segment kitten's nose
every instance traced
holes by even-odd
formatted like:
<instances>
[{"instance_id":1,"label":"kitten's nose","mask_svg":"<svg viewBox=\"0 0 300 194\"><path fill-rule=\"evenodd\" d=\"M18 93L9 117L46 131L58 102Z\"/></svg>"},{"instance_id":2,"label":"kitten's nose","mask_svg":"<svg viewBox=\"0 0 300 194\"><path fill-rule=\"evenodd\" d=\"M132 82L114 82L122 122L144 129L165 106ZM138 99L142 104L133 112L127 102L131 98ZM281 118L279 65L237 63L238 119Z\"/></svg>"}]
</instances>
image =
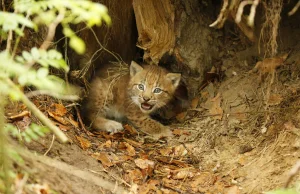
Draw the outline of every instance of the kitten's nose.
<instances>
[{"instance_id":1,"label":"kitten's nose","mask_svg":"<svg viewBox=\"0 0 300 194\"><path fill-rule=\"evenodd\" d=\"M149 97L143 96L143 100L146 102L147 102L151 99Z\"/></svg>"}]
</instances>

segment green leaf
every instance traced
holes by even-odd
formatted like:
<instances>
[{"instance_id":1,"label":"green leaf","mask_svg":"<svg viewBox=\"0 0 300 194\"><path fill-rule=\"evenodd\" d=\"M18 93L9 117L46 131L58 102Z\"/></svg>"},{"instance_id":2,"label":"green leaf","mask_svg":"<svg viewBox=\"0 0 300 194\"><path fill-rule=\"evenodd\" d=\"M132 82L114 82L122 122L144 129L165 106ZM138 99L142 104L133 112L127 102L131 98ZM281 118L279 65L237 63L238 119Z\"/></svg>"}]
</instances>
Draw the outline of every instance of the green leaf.
<instances>
[{"instance_id":1,"label":"green leaf","mask_svg":"<svg viewBox=\"0 0 300 194\"><path fill-rule=\"evenodd\" d=\"M33 60L33 58L29 52L25 51L23 51L22 54L23 58L27 61L29 62Z\"/></svg>"},{"instance_id":2,"label":"green leaf","mask_svg":"<svg viewBox=\"0 0 300 194\"><path fill-rule=\"evenodd\" d=\"M75 36L74 35L75 33L68 27L66 26L64 26L63 30L63 34L67 37Z\"/></svg>"},{"instance_id":3,"label":"green leaf","mask_svg":"<svg viewBox=\"0 0 300 194\"><path fill-rule=\"evenodd\" d=\"M76 36L72 36L71 38L70 36L70 41L69 43L70 47L74 49L78 54L84 54L86 48L85 45L84 41L80 38Z\"/></svg>"},{"instance_id":4,"label":"green leaf","mask_svg":"<svg viewBox=\"0 0 300 194\"><path fill-rule=\"evenodd\" d=\"M19 92L14 90L10 90L9 93L9 98L10 96L11 100L16 101L20 100L21 96Z\"/></svg>"},{"instance_id":5,"label":"green leaf","mask_svg":"<svg viewBox=\"0 0 300 194\"><path fill-rule=\"evenodd\" d=\"M37 47L33 47L31 50L31 54L34 60L38 60L40 57L40 53Z\"/></svg>"},{"instance_id":6,"label":"green leaf","mask_svg":"<svg viewBox=\"0 0 300 194\"><path fill-rule=\"evenodd\" d=\"M41 68L39 69L38 69L37 73L37 77L40 78L44 78L48 76L49 72L48 68Z\"/></svg>"},{"instance_id":7,"label":"green leaf","mask_svg":"<svg viewBox=\"0 0 300 194\"><path fill-rule=\"evenodd\" d=\"M265 194L299 194L296 190L292 188L293 189L280 189L273 191L266 192Z\"/></svg>"}]
</instances>

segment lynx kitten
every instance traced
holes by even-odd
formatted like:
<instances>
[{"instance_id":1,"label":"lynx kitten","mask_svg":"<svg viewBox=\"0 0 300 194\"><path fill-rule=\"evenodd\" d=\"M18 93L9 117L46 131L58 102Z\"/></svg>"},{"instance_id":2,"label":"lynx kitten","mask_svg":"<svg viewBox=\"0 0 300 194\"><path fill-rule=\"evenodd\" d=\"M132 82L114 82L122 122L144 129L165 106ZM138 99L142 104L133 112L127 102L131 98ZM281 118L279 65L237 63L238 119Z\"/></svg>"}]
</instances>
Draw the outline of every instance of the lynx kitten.
<instances>
[{"instance_id":1,"label":"lynx kitten","mask_svg":"<svg viewBox=\"0 0 300 194\"><path fill-rule=\"evenodd\" d=\"M171 132L168 128L150 117L151 113L164 106L172 99L175 91L179 84L182 75L178 73L170 73L163 68L153 65L147 65L143 67L132 61L129 69L129 73L118 78L114 83L105 77L96 77L92 82L88 97L84 105L85 115L88 119L93 129L105 131L113 133L117 132L123 129L122 123L118 122L124 119L128 119L130 123L147 133L155 137L170 136Z\"/></svg>"}]
</instances>

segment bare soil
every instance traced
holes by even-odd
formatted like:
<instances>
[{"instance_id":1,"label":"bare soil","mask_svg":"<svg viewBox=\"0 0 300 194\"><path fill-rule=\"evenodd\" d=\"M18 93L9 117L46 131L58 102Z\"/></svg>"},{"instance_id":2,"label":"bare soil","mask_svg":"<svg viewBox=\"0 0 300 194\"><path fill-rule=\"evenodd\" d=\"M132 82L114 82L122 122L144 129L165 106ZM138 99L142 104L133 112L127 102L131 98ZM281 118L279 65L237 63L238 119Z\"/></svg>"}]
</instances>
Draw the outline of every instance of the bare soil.
<instances>
[{"instance_id":1,"label":"bare soil","mask_svg":"<svg viewBox=\"0 0 300 194\"><path fill-rule=\"evenodd\" d=\"M207 85L192 101L191 107L185 114L185 121L181 123L174 120L171 125L174 132L174 138L156 141L140 133L128 125L124 132L115 135L86 133L80 125L63 124L52 118L66 132L72 143L62 144L55 140L51 143L53 138L52 134L26 145L29 150L46 155L53 159L54 165L50 166L42 162L37 162L33 159L25 159L31 176L27 183L47 184L51 190L60 193L114 193L113 189L103 189L90 179L86 180L81 177L55 167L55 161L60 161L74 167L79 171L92 173L95 177L100 177L133 192L140 193L242 193L260 193L282 187L288 179L288 172L300 158L300 135L299 88L300 82L299 77L300 49L295 47L285 62L276 71L274 84L270 84L271 76L267 74L265 79L260 80L260 73L251 71L255 67L239 59L240 52L223 59L223 71L226 76L221 82L214 82ZM53 103L63 104L67 111L61 118L65 119L72 115L76 115L76 111L66 102L62 103L47 97L41 97L33 100L46 115L51 108ZM30 117L29 121L24 118L14 123L20 128L35 119ZM22 111L22 106L15 106L7 109L12 115Z\"/></svg>"}]
</instances>

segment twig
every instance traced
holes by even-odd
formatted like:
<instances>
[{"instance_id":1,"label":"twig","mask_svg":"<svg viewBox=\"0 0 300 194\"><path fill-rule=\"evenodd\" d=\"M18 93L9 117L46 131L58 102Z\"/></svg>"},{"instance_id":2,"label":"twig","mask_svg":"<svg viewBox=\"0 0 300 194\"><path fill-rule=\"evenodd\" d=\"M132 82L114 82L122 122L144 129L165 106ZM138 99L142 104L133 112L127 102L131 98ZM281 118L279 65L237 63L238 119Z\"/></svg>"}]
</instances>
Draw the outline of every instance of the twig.
<instances>
[{"instance_id":1,"label":"twig","mask_svg":"<svg viewBox=\"0 0 300 194\"><path fill-rule=\"evenodd\" d=\"M298 2L294 7L288 14L288 16L290 16L294 14L295 14L295 12L299 9L300 5L300 0Z\"/></svg>"},{"instance_id":2,"label":"twig","mask_svg":"<svg viewBox=\"0 0 300 194\"><path fill-rule=\"evenodd\" d=\"M13 33L11 29L8 34L7 42L6 49L9 53L11 49L12 38L13 40Z\"/></svg>"},{"instance_id":3,"label":"twig","mask_svg":"<svg viewBox=\"0 0 300 194\"><path fill-rule=\"evenodd\" d=\"M114 178L116 181L120 181L121 182L125 185L131 188L132 186L128 183L126 181L110 172L103 168L103 171L107 173L110 177ZM95 174L101 174L96 171L89 169L87 170Z\"/></svg>"},{"instance_id":4,"label":"twig","mask_svg":"<svg viewBox=\"0 0 300 194\"><path fill-rule=\"evenodd\" d=\"M295 177L300 170L300 161L298 161L292 168L289 173L288 179L287 180L284 186L284 188L288 188L288 187L291 182L293 178L294 177Z\"/></svg>"},{"instance_id":5,"label":"twig","mask_svg":"<svg viewBox=\"0 0 300 194\"><path fill-rule=\"evenodd\" d=\"M27 97L18 87L15 83L14 83L8 78L5 80L8 85L12 87L15 91L19 93L20 100L27 106L29 110L31 110L34 115L45 125L58 137L60 141L64 143L68 141L68 139L66 135L56 126L35 106Z\"/></svg>"},{"instance_id":6,"label":"twig","mask_svg":"<svg viewBox=\"0 0 300 194\"><path fill-rule=\"evenodd\" d=\"M6 11L5 4L4 0L2 0L2 11L6 12L4 11Z\"/></svg>"},{"instance_id":7,"label":"twig","mask_svg":"<svg viewBox=\"0 0 300 194\"><path fill-rule=\"evenodd\" d=\"M76 95L61 95L57 93L54 93L50 91L44 90L35 90L37 91L32 91L25 94L28 98L29 98L39 95L47 95L57 98L64 100L66 100L75 101L79 99L80 98Z\"/></svg>"},{"instance_id":8,"label":"twig","mask_svg":"<svg viewBox=\"0 0 300 194\"><path fill-rule=\"evenodd\" d=\"M64 11L61 11L54 21L49 25L48 32L47 36L45 40L40 47L40 49L42 49L47 50L48 48L51 44L54 37L56 28L59 23L64 19L64 15L65 15Z\"/></svg>"},{"instance_id":9,"label":"twig","mask_svg":"<svg viewBox=\"0 0 300 194\"><path fill-rule=\"evenodd\" d=\"M93 136L93 134L89 131L86 129L81 117L80 112L77 106L75 106L76 113L80 124L82 129L83 129L86 134L90 136Z\"/></svg>"},{"instance_id":10,"label":"twig","mask_svg":"<svg viewBox=\"0 0 300 194\"><path fill-rule=\"evenodd\" d=\"M45 151L44 156L46 156L51 149L53 145L55 139L55 135L53 135L52 140L50 146L46 152Z\"/></svg>"},{"instance_id":11,"label":"twig","mask_svg":"<svg viewBox=\"0 0 300 194\"><path fill-rule=\"evenodd\" d=\"M16 54L19 43L21 39L21 36L18 36L15 42L11 57L14 58L15 54ZM25 28L25 27L24 23L21 28L22 33L23 32ZM26 19L28 19L30 15L29 12L28 12L26 16Z\"/></svg>"},{"instance_id":12,"label":"twig","mask_svg":"<svg viewBox=\"0 0 300 194\"><path fill-rule=\"evenodd\" d=\"M52 168L57 169L65 173L70 175L75 176L81 179L98 186L102 188L111 191L115 191L112 193L121 194L125 194L129 193L125 188L119 185L117 185L113 182L104 179L100 177L98 177L87 171L84 171L76 167L67 164L63 162L52 159L48 157L34 154L22 148L18 147L17 150L20 155L30 161L34 162L38 162L48 166Z\"/></svg>"}]
</instances>

